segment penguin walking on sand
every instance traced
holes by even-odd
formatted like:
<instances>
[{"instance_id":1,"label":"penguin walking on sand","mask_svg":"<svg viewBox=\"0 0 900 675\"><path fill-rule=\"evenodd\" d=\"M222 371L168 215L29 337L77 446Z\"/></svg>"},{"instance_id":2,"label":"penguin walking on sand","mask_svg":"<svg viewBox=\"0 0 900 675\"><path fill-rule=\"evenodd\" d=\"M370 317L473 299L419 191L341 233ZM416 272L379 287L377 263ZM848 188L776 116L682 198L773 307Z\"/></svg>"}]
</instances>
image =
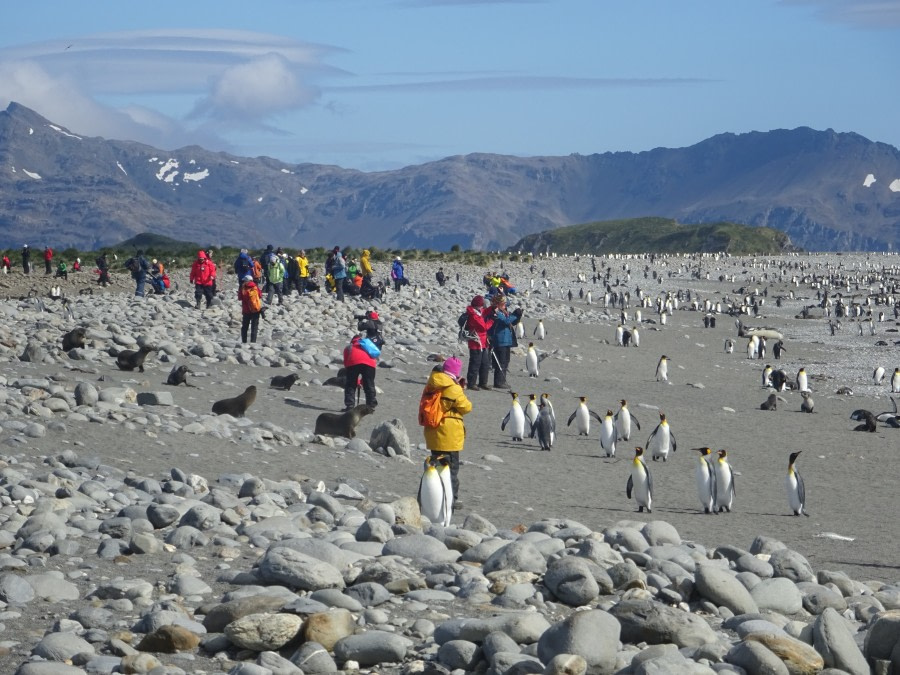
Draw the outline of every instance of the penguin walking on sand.
<instances>
[{"instance_id":1,"label":"penguin walking on sand","mask_svg":"<svg viewBox=\"0 0 900 675\"><path fill-rule=\"evenodd\" d=\"M519 402L517 393L511 391L512 400L512 404L511 408L504 418L501 424L501 431L505 430L508 424L510 437L514 441L522 441L525 435L525 414Z\"/></svg>"},{"instance_id":2,"label":"penguin walking on sand","mask_svg":"<svg viewBox=\"0 0 900 675\"><path fill-rule=\"evenodd\" d=\"M805 509L806 500L805 487L803 479L795 465L798 457L802 451L798 451L790 454L789 459L788 473L785 479L785 485L789 506L795 516L803 515L809 517Z\"/></svg>"},{"instance_id":3,"label":"penguin walking on sand","mask_svg":"<svg viewBox=\"0 0 900 675\"><path fill-rule=\"evenodd\" d=\"M662 355L658 362L656 373L656 378L657 382L661 381L668 382L667 372L668 370L668 360L666 356Z\"/></svg>"},{"instance_id":4,"label":"penguin walking on sand","mask_svg":"<svg viewBox=\"0 0 900 675\"><path fill-rule=\"evenodd\" d=\"M885 369L881 366L877 366L873 372L873 384L877 386L882 384L885 376Z\"/></svg>"},{"instance_id":5,"label":"penguin walking on sand","mask_svg":"<svg viewBox=\"0 0 900 675\"><path fill-rule=\"evenodd\" d=\"M627 401L623 398L620 402L620 410L616 412L614 418L618 440L630 440L632 422L640 431L640 424L637 418L631 414L627 406Z\"/></svg>"},{"instance_id":6,"label":"penguin walking on sand","mask_svg":"<svg viewBox=\"0 0 900 675\"><path fill-rule=\"evenodd\" d=\"M533 343L529 343L526 355L526 370L528 373L529 377L535 378L539 376L539 360L538 355Z\"/></svg>"},{"instance_id":7,"label":"penguin walking on sand","mask_svg":"<svg viewBox=\"0 0 900 675\"><path fill-rule=\"evenodd\" d=\"M538 416L539 411L535 394L530 394L528 403L526 405L524 412L526 419L526 430L531 428Z\"/></svg>"},{"instance_id":8,"label":"penguin walking on sand","mask_svg":"<svg viewBox=\"0 0 900 675\"><path fill-rule=\"evenodd\" d=\"M660 421L649 437L647 443L645 444L648 451L652 449L652 453L651 457L654 462L660 460L667 461L670 448L673 453L677 450L677 443L674 435L671 431L668 422L664 413L659 414Z\"/></svg>"},{"instance_id":9,"label":"penguin walking on sand","mask_svg":"<svg viewBox=\"0 0 900 675\"><path fill-rule=\"evenodd\" d=\"M537 323L533 332L533 336L540 340L545 339L546 334L544 325L542 319L538 319Z\"/></svg>"},{"instance_id":10,"label":"penguin walking on sand","mask_svg":"<svg viewBox=\"0 0 900 675\"><path fill-rule=\"evenodd\" d=\"M433 523L448 527L452 513L453 501L453 493L450 480L449 459L443 455L436 457L429 455L424 462L424 470L420 482L417 498L421 513Z\"/></svg>"},{"instance_id":11,"label":"penguin walking on sand","mask_svg":"<svg viewBox=\"0 0 900 675\"><path fill-rule=\"evenodd\" d=\"M724 511L731 512L732 507L735 495L735 484L733 471L727 459L727 453L725 449L720 449L714 465L716 484L715 508L719 513Z\"/></svg>"},{"instance_id":12,"label":"penguin walking on sand","mask_svg":"<svg viewBox=\"0 0 900 675\"><path fill-rule=\"evenodd\" d=\"M891 382L891 393L900 393L900 367L896 367L892 375Z\"/></svg>"},{"instance_id":13,"label":"penguin walking on sand","mask_svg":"<svg viewBox=\"0 0 900 675\"><path fill-rule=\"evenodd\" d=\"M567 426L571 425L574 420L576 423L576 429L579 435L588 436L590 431L590 418L593 417L602 424L603 420L597 413L589 409L587 405L587 396L579 397L580 402L578 406L568 419Z\"/></svg>"},{"instance_id":14,"label":"penguin walking on sand","mask_svg":"<svg viewBox=\"0 0 900 675\"><path fill-rule=\"evenodd\" d=\"M630 500L633 493L635 500L638 505L638 511L641 512L646 508L648 513L652 513L652 500L653 486L652 477L649 469L643 460L642 456L644 451L641 447L635 447L635 453L626 487L626 496Z\"/></svg>"},{"instance_id":15,"label":"penguin walking on sand","mask_svg":"<svg viewBox=\"0 0 900 675\"><path fill-rule=\"evenodd\" d=\"M798 372L796 378L796 383L798 391L802 392L808 390L808 376L805 368L801 367Z\"/></svg>"},{"instance_id":16,"label":"penguin walking on sand","mask_svg":"<svg viewBox=\"0 0 900 675\"><path fill-rule=\"evenodd\" d=\"M606 457L615 457L616 447L616 433L613 413L609 409L601 424L600 435L600 445L602 450L605 451Z\"/></svg>"},{"instance_id":17,"label":"penguin walking on sand","mask_svg":"<svg viewBox=\"0 0 900 675\"><path fill-rule=\"evenodd\" d=\"M800 393L803 400L801 403L801 411L807 413L813 413L815 403L809 391L801 391Z\"/></svg>"},{"instance_id":18,"label":"penguin walking on sand","mask_svg":"<svg viewBox=\"0 0 900 675\"><path fill-rule=\"evenodd\" d=\"M542 403L539 409L538 417L531 426L530 438L537 436L541 449L547 451L551 450L554 443L556 434L555 425L555 419L552 415L551 409Z\"/></svg>"},{"instance_id":19,"label":"penguin walking on sand","mask_svg":"<svg viewBox=\"0 0 900 675\"><path fill-rule=\"evenodd\" d=\"M712 452L710 448L706 447L693 449L699 453L699 458L696 466L695 473L697 492L700 503L705 513L715 513L716 485L716 475L714 470L709 461Z\"/></svg>"}]
</instances>

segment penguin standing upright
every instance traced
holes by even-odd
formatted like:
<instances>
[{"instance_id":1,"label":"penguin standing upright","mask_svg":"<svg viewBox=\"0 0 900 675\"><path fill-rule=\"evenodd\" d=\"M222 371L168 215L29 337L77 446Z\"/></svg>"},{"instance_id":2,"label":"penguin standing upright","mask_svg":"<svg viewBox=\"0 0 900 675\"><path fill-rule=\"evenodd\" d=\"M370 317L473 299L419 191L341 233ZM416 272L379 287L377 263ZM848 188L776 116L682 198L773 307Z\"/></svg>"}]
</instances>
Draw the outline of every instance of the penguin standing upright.
<instances>
[{"instance_id":1,"label":"penguin standing upright","mask_svg":"<svg viewBox=\"0 0 900 675\"><path fill-rule=\"evenodd\" d=\"M782 340L778 340L773 346L772 351L775 359L780 360L782 353L787 351Z\"/></svg>"},{"instance_id":2,"label":"penguin standing upright","mask_svg":"<svg viewBox=\"0 0 900 675\"><path fill-rule=\"evenodd\" d=\"M632 343L634 347L640 347L640 335L637 326L634 326L631 332L632 334Z\"/></svg>"},{"instance_id":3,"label":"penguin standing upright","mask_svg":"<svg viewBox=\"0 0 900 675\"><path fill-rule=\"evenodd\" d=\"M656 461L661 458L664 462L666 461L670 450L674 453L677 449L677 443L673 433L672 433L664 413L659 414L660 421L649 437L646 446L649 451L652 446L652 460Z\"/></svg>"},{"instance_id":4,"label":"penguin standing upright","mask_svg":"<svg viewBox=\"0 0 900 675\"><path fill-rule=\"evenodd\" d=\"M544 339L546 334L544 325L542 319L538 319L537 323L533 332L533 336L540 340Z\"/></svg>"},{"instance_id":5,"label":"penguin standing upright","mask_svg":"<svg viewBox=\"0 0 900 675\"><path fill-rule=\"evenodd\" d=\"M541 398L541 406L547 406L549 409L551 418L552 418L555 430L556 424L555 412L551 401L550 400L550 395L547 393L542 393Z\"/></svg>"},{"instance_id":6,"label":"penguin standing upright","mask_svg":"<svg viewBox=\"0 0 900 675\"><path fill-rule=\"evenodd\" d=\"M709 461L712 452L710 448L695 448L696 451L700 453L698 462L695 471L696 484L698 497L705 513L714 513L715 500L716 496L716 475L714 470Z\"/></svg>"},{"instance_id":7,"label":"penguin standing upright","mask_svg":"<svg viewBox=\"0 0 900 675\"><path fill-rule=\"evenodd\" d=\"M579 435L589 435L590 427L590 417L593 417L602 424L603 420L596 412L589 410L587 403L587 397L581 395L579 404L576 410L569 416L566 426L570 426L573 421L576 421L576 429Z\"/></svg>"},{"instance_id":8,"label":"penguin standing upright","mask_svg":"<svg viewBox=\"0 0 900 675\"><path fill-rule=\"evenodd\" d=\"M620 322L615 329L615 342L617 346L624 346L624 327Z\"/></svg>"},{"instance_id":9,"label":"penguin standing upright","mask_svg":"<svg viewBox=\"0 0 900 675\"><path fill-rule=\"evenodd\" d=\"M539 359L533 343L529 343L526 355L526 367L529 377L536 378L539 374Z\"/></svg>"},{"instance_id":10,"label":"penguin standing upright","mask_svg":"<svg viewBox=\"0 0 900 675\"><path fill-rule=\"evenodd\" d=\"M767 364L764 369L762 375L762 387L768 387L772 386L771 375L772 377L773 368Z\"/></svg>"},{"instance_id":11,"label":"penguin standing upright","mask_svg":"<svg viewBox=\"0 0 900 675\"><path fill-rule=\"evenodd\" d=\"M632 415L627 407L627 401L623 398L620 402L620 410L615 414L614 418L618 440L629 440L631 435L631 428L632 422L640 431L640 424L636 417Z\"/></svg>"},{"instance_id":12,"label":"penguin standing upright","mask_svg":"<svg viewBox=\"0 0 900 675\"><path fill-rule=\"evenodd\" d=\"M633 460L629 477L626 486L626 497L631 500L632 492L638 505L638 511L642 513L645 507L648 513L652 513L652 503L653 483L649 468L642 459L643 451L642 447L636 447L634 460Z\"/></svg>"},{"instance_id":13,"label":"penguin standing upright","mask_svg":"<svg viewBox=\"0 0 900 675\"><path fill-rule=\"evenodd\" d=\"M796 378L797 389L801 392L809 390L808 383L808 377L805 368L801 367L798 372Z\"/></svg>"},{"instance_id":14,"label":"penguin standing upright","mask_svg":"<svg viewBox=\"0 0 900 675\"><path fill-rule=\"evenodd\" d=\"M896 367L894 371L891 380L891 393L900 393L900 367Z\"/></svg>"},{"instance_id":15,"label":"penguin standing upright","mask_svg":"<svg viewBox=\"0 0 900 675\"><path fill-rule=\"evenodd\" d=\"M555 421L550 408L542 403L539 409L539 413L537 418L531 426L530 436L533 438L537 436L541 449L547 451L551 450L555 440Z\"/></svg>"},{"instance_id":16,"label":"penguin standing upright","mask_svg":"<svg viewBox=\"0 0 900 675\"><path fill-rule=\"evenodd\" d=\"M430 455L424 460L424 470L420 482L417 498L421 513L427 517L432 523L449 526L452 509L453 496L449 481L449 462L444 458L438 459ZM440 472L445 468L441 465L446 465L447 481L443 480Z\"/></svg>"},{"instance_id":17,"label":"penguin standing upright","mask_svg":"<svg viewBox=\"0 0 900 675\"><path fill-rule=\"evenodd\" d=\"M616 433L613 414L611 410L608 410L606 415L602 422L600 433L600 443L601 449L605 451L607 457L615 457L616 447Z\"/></svg>"},{"instance_id":18,"label":"penguin standing upright","mask_svg":"<svg viewBox=\"0 0 900 675\"><path fill-rule=\"evenodd\" d=\"M724 342L724 351L729 354L733 353L734 348L734 344L732 338L726 338Z\"/></svg>"},{"instance_id":19,"label":"penguin standing upright","mask_svg":"<svg viewBox=\"0 0 900 675\"><path fill-rule=\"evenodd\" d=\"M526 425L526 430L530 428L537 418L539 411L536 401L536 394L529 394L529 400L525 407Z\"/></svg>"},{"instance_id":20,"label":"penguin standing upright","mask_svg":"<svg viewBox=\"0 0 900 675\"><path fill-rule=\"evenodd\" d=\"M525 334L524 326L524 322L520 319L516 324L515 329L515 334L518 339L523 339Z\"/></svg>"},{"instance_id":21,"label":"penguin standing upright","mask_svg":"<svg viewBox=\"0 0 900 675\"><path fill-rule=\"evenodd\" d=\"M513 441L522 441L525 434L525 416L518 399L518 394L511 391L512 400L512 404L511 408L504 418L501 424L501 431L505 430L508 424L510 428L509 432L510 436Z\"/></svg>"},{"instance_id":22,"label":"penguin standing upright","mask_svg":"<svg viewBox=\"0 0 900 675\"><path fill-rule=\"evenodd\" d=\"M656 379L659 383L659 381L668 382L667 372L668 368L668 360L666 356L662 355L658 363L656 371Z\"/></svg>"},{"instance_id":23,"label":"penguin standing upright","mask_svg":"<svg viewBox=\"0 0 900 675\"><path fill-rule=\"evenodd\" d=\"M805 510L805 487L804 482L798 470L795 465L798 457L802 451L798 451L790 454L789 459L788 473L785 479L785 484L789 506L795 516L803 515L809 517Z\"/></svg>"},{"instance_id":24,"label":"penguin standing upright","mask_svg":"<svg viewBox=\"0 0 900 675\"><path fill-rule=\"evenodd\" d=\"M718 456L714 465L716 484L715 509L720 512L726 511L730 513L732 507L735 495L735 484L733 472L727 458L727 454L726 450L722 449L718 451Z\"/></svg>"}]
</instances>

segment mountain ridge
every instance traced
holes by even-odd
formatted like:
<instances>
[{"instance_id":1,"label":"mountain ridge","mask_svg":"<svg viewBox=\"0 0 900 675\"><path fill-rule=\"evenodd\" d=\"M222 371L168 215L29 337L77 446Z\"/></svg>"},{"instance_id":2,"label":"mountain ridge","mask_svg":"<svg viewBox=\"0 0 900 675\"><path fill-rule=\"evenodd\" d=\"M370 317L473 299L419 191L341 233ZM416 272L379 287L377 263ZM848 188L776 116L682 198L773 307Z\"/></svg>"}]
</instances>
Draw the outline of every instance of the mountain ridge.
<instances>
[{"instance_id":1,"label":"mountain ridge","mask_svg":"<svg viewBox=\"0 0 900 675\"><path fill-rule=\"evenodd\" d=\"M32 244L96 248L149 230L178 239L193 239L216 245L280 245L294 247L362 243L388 248L504 249L526 235L565 226L609 220L655 216L689 224L731 222L783 230L797 246L810 250L879 250L900 248L900 150L855 134L805 128L717 135L686 148L549 157L519 157L480 153L454 156L393 171L366 172L329 165L289 164L268 157L246 158L190 146L168 152L135 142L84 137L50 121L24 106L12 102L0 117L0 245Z\"/></svg>"}]
</instances>

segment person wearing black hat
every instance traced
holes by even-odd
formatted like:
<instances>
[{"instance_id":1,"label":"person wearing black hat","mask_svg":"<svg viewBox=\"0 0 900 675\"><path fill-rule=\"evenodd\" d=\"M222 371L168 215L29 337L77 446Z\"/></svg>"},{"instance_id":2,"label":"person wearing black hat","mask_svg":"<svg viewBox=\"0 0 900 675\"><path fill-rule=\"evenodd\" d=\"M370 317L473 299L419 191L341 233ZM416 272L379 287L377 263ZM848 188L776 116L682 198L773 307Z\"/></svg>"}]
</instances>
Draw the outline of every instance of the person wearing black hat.
<instances>
[{"instance_id":1,"label":"person wearing black hat","mask_svg":"<svg viewBox=\"0 0 900 675\"><path fill-rule=\"evenodd\" d=\"M31 253L28 244L24 244L22 251L22 257L23 271L26 275L30 273L30 255Z\"/></svg>"}]
</instances>

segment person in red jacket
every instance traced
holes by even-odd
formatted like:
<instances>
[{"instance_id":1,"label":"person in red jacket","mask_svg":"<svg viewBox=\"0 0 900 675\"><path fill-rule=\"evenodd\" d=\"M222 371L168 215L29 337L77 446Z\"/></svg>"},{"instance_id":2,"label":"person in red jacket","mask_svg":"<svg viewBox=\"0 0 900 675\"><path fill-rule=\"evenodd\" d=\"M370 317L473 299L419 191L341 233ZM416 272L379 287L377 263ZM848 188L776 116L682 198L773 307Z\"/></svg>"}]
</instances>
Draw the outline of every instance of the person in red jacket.
<instances>
[{"instance_id":1,"label":"person in red jacket","mask_svg":"<svg viewBox=\"0 0 900 675\"><path fill-rule=\"evenodd\" d=\"M241 337L242 343L247 344L248 328L250 332L250 342L255 343L257 339L259 320L262 310L261 291L254 281L252 276L248 274L242 277L241 286L238 291L238 296L241 302L242 314Z\"/></svg>"},{"instance_id":2,"label":"person in red jacket","mask_svg":"<svg viewBox=\"0 0 900 675\"><path fill-rule=\"evenodd\" d=\"M466 309L467 317L465 329L473 333L477 339L467 341L470 355L466 378L468 390L490 390L491 386L487 383L491 366L491 354L487 334L494 322L489 317L490 310L484 309L484 296L476 295Z\"/></svg>"},{"instance_id":3,"label":"person in red jacket","mask_svg":"<svg viewBox=\"0 0 900 675\"><path fill-rule=\"evenodd\" d=\"M361 379L367 406L374 408L378 405L376 395L375 380L377 361L380 351L369 338L356 335L352 339L349 345L345 348L343 358L345 368L344 411L354 408L356 389Z\"/></svg>"},{"instance_id":4,"label":"person in red jacket","mask_svg":"<svg viewBox=\"0 0 900 675\"><path fill-rule=\"evenodd\" d=\"M200 250L191 268L189 279L190 282L195 284L195 291L196 309L200 308L201 299L205 297L206 303L206 309L210 307L214 294L214 287L216 276L216 266L208 257L205 251Z\"/></svg>"},{"instance_id":5,"label":"person in red jacket","mask_svg":"<svg viewBox=\"0 0 900 675\"><path fill-rule=\"evenodd\" d=\"M49 276L52 272L53 249L46 245L43 253L45 262L45 274Z\"/></svg>"}]
</instances>

